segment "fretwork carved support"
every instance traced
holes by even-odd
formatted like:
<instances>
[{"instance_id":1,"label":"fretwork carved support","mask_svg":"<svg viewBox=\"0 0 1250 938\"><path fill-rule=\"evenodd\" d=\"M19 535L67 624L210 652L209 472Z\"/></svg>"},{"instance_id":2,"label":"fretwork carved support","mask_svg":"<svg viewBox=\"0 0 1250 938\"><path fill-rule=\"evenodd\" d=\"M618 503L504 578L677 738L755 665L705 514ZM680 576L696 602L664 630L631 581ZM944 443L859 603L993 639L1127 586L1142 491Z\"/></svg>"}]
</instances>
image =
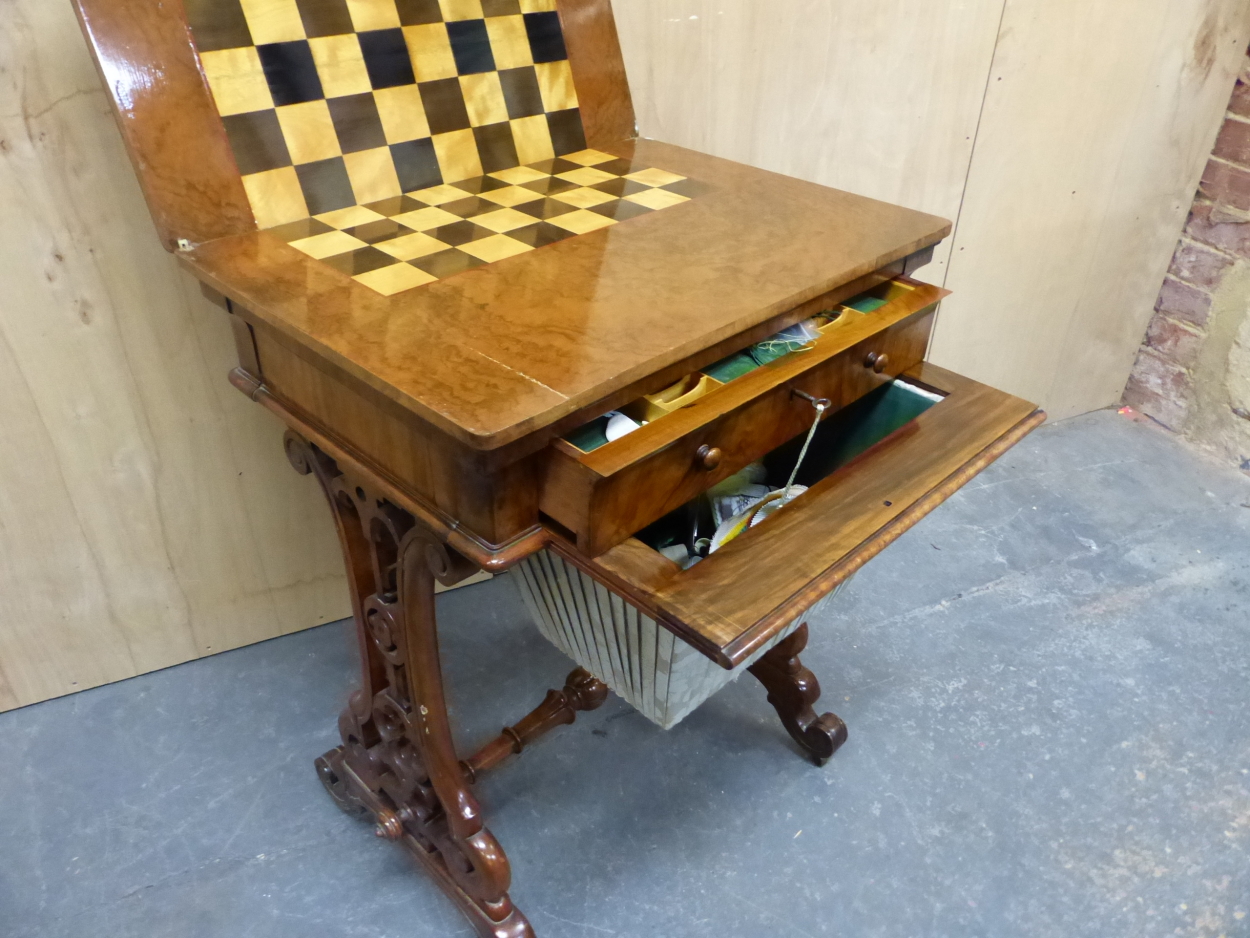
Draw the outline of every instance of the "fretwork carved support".
<instances>
[{"instance_id":1,"label":"fretwork carved support","mask_svg":"<svg viewBox=\"0 0 1250 938\"><path fill-rule=\"evenodd\" d=\"M342 744L316 760L318 774L334 800L348 813L371 816L378 836L402 842L461 908L483 938L533 938L531 926L509 898L511 869L505 853L483 821L481 808L469 785L479 775L556 726L573 722L577 711L594 709L606 699L607 688L586 672L574 671L563 691L551 691L543 705L463 764L457 757L444 694L435 609L435 581L452 586L478 570L402 509L374 495L368 479L349 478L329 457L290 430L284 441L289 459L299 472L316 476L329 501L344 552L361 654L361 685L338 720Z\"/></svg>"}]
</instances>

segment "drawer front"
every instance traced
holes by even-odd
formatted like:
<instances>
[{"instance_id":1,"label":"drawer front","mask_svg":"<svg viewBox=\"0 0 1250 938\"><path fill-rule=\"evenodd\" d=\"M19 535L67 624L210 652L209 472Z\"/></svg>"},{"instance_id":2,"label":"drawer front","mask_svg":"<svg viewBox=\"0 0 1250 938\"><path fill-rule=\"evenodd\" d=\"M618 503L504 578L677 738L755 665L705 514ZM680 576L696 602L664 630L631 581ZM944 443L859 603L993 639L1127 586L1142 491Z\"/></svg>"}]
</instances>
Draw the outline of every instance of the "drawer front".
<instances>
[{"instance_id":1,"label":"drawer front","mask_svg":"<svg viewBox=\"0 0 1250 938\"><path fill-rule=\"evenodd\" d=\"M912 305L922 307L883 319L888 324L860 339L858 333L825 335L811 351L798 352L733 381L683 409L588 454L561 441L550 449L540 507L548 519L555 521L587 556L597 556L780 445L809 429L816 414L811 403L794 392L829 400L833 413L924 360L936 307L930 301L942 295L935 287L912 298Z\"/></svg>"}]
</instances>

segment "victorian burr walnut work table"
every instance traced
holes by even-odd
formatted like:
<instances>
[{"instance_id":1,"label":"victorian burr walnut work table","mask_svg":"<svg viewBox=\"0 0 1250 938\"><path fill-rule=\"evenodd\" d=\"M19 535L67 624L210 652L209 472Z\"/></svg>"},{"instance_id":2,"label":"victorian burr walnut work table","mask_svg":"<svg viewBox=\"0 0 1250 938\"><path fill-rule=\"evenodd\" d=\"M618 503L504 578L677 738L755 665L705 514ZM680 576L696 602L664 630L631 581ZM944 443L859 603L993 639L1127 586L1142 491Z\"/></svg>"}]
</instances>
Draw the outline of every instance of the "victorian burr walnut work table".
<instances>
[{"instance_id":1,"label":"victorian burr walnut work table","mask_svg":"<svg viewBox=\"0 0 1250 938\"><path fill-rule=\"evenodd\" d=\"M360 645L363 683L340 718L342 745L315 761L332 798L408 849L485 937L533 934L509 896L510 866L473 796L474 780L547 731L602 703L610 686L659 725L669 727L737 673L750 669L800 749L821 764L847 736L837 716L815 713L819 684L800 662L810 612L876 554L1044 419L1035 406L923 362L940 290L906 276L951 229L945 220L638 137L609 0L75 0L160 236L230 318L240 357L230 382L286 422L290 462L324 488L343 545ZM435 617L435 584L509 568L541 632L581 665L537 709L472 755L457 754L444 700ZM704 492L746 469L786 482L800 463L807 491L711 554L699 532ZM806 338L761 361L759 342L803 321ZM633 415L641 427L619 438L602 427L609 411ZM673 560L681 530L694 533L699 563Z\"/></svg>"}]
</instances>

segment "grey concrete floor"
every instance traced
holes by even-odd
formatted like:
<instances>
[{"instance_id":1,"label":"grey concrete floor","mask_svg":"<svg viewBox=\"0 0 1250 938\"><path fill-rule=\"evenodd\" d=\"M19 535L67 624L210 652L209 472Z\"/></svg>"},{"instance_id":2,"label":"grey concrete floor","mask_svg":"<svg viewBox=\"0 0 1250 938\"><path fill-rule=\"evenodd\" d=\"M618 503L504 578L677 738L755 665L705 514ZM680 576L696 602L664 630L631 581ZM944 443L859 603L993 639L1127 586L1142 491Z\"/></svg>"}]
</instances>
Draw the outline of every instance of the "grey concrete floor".
<instances>
[{"instance_id":1,"label":"grey concrete floor","mask_svg":"<svg viewBox=\"0 0 1250 938\"><path fill-rule=\"evenodd\" d=\"M655 729L617 698L488 778L480 789L492 827L514 861L514 898L544 938L730 936L1048 937L1250 936L1250 477L1205 461L1162 433L1106 411L1042 429L873 562L815 627L806 661L823 680L826 704L849 722L850 741L824 770L802 762L750 677L730 686L669 734ZM471 934L450 905L395 848L334 808L314 777L310 760L335 743L335 719L352 686L355 663L348 630L340 623L0 716L0 933L12 938L83 936L442 938ZM529 624L506 577L441 598L447 673L465 740L479 741L535 704L571 667Z\"/></svg>"}]
</instances>

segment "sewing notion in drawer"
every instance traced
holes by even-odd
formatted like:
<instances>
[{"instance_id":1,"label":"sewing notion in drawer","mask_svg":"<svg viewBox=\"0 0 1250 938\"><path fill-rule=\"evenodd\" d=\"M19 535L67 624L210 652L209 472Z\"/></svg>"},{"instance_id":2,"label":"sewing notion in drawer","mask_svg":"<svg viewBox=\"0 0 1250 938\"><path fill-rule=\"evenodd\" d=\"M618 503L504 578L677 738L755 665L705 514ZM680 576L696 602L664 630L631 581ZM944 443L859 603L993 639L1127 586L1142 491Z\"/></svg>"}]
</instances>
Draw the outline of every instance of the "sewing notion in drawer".
<instances>
[{"instance_id":1,"label":"sewing notion in drawer","mask_svg":"<svg viewBox=\"0 0 1250 938\"><path fill-rule=\"evenodd\" d=\"M596 557L782 444L808 431L818 415L828 417L924 360L937 304L948 291L899 277L822 311L810 318L612 412L600 416L557 439L548 450L540 507L546 521L559 526L584 554Z\"/></svg>"}]
</instances>

